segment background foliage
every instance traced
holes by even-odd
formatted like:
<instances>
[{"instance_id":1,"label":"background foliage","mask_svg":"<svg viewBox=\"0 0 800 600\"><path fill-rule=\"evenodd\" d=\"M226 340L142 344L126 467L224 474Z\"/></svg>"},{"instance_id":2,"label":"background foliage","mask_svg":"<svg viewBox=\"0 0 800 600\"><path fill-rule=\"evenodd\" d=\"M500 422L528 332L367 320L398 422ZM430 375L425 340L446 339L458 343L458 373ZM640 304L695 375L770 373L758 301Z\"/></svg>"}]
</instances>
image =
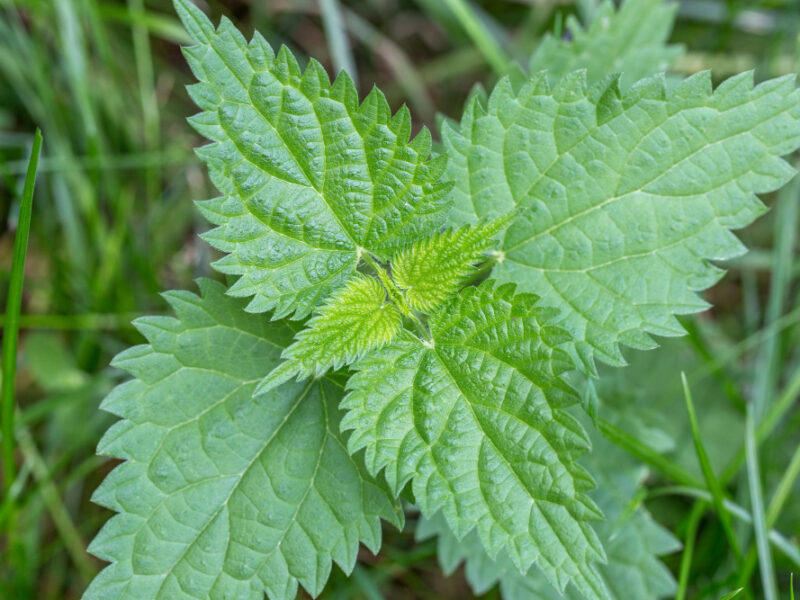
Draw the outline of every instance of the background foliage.
<instances>
[{"instance_id":1,"label":"background foliage","mask_svg":"<svg viewBox=\"0 0 800 600\"><path fill-rule=\"evenodd\" d=\"M91 494L115 462L94 455L98 438L115 418L97 410L100 400L124 375L107 365L112 355L143 340L129 325L133 316L168 312L157 292L171 288L193 289L193 278L214 275L206 265L218 255L196 237L208 228L190 201L215 195L192 148L202 142L184 121L194 110L183 86L192 80L178 45L187 41L168 0L6 0L0 3L0 178L0 294L5 298L22 182L35 124L42 127L45 143L35 201L25 285L17 386L20 483L0 504L0 598L77 598L101 564L84 550L110 512L90 502ZM647 469L639 465L648 493L638 495L658 522L681 540L696 531L695 549L687 577L690 598L717 598L742 584L744 597L760 597L759 579L738 568L721 520L675 485L702 478L685 409L679 372L685 371L692 391L704 447L716 472L726 474L734 501L747 504L747 480L729 466L744 442L744 403L761 398L792 407L800 390L797 218L799 187L795 182L766 200L773 210L742 236L752 252L730 264L731 272L705 296L715 308L683 321L691 335L666 342L658 353L625 352L631 366L623 370L602 369L599 387L586 390L586 403L601 416L601 428L631 442L629 449L648 459L641 443L658 453ZM344 26L351 42L362 96L378 83L394 110L408 102L417 132L422 123L434 124L437 113L458 118L474 82L494 83L492 65L499 57L475 44L448 6L458 3L435 0L363 0L341 3ZM753 68L757 80L797 71L800 64L800 7L795 0L735 1L681 1L671 42L687 47L673 69L683 75L711 67L716 80ZM497 586L457 569L458 557L444 550L442 563L456 574L444 576L436 558L436 538L415 542L416 515L410 514L403 533L386 526L380 557L363 548L351 580L336 571L323 596L349 598L460 598L472 594L467 579L490 598L500 596ZM213 21L225 13L246 33L258 28L274 46L286 43L299 56L315 56L331 71L336 40L316 0L208 1ZM592 0L571 3L554 0L486 0L473 4L481 30L524 65L547 31L560 29L569 15L586 15L595 8ZM786 469L800 443L800 411L789 410L759 447L767 501L783 482L791 487L775 527L790 536L800 534L799 488ZM682 555L667 538L654 542L677 577ZM780 586L787 597L790 564L775 553ZM734 519L737 533L746 540L749 529Z\"/></svg>"}]
</instances>

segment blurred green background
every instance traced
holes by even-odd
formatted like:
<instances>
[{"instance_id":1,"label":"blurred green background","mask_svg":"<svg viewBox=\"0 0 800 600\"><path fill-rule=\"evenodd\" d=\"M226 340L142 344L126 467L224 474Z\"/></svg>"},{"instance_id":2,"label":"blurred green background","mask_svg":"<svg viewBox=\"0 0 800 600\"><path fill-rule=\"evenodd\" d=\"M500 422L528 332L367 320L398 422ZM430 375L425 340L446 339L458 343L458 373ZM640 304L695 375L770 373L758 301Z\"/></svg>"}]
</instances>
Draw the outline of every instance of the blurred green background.
<instances>
[{"instance_id":1,"label":"blurred green background","mask_svg":"<svg viewBox=\"0 0 800 600\"><path fill-rule=\"evenodd\" d=\"M166 312L159 290L193 287L192 279L208 275L213 252L196 235L208 228L191 203L215 195L192 148L203 143L185 121L195 111L183 87L192 79L178 46L187 40L168 0L0 0L0 298L6 296L22 183L36 125L44 134L24 286L17 381L18 483L0 504L0 532L13 522L17 535L10 546L0 533L0 599L76 599L101 564L84 550L110 512L90 503L91 493L114 464L93 454L96 442L114 418L97 410L100 401L122 375L107 365L115 353L142 340L129 324L136 315ZM686 420L664 417L683 410L679 373L684 368L689 376L712 461L721 466L740 445L744 402L760 384L772 394L790 394L789 405L797 403L799 355L796 248L798 185L790 184L783 193L765 200L774 210L743 235L752 252L730 265L731 271L707 296L716 308L684 322L692 335L649 354L628 352L633 366L609 373L599 392L619 426L662 448L688 469L696 470ZM407 102L418 126L435 124L437 114L458 117L465 98L477 81L489 87L496 76L444 0L356 0L338 2L354 58L361 94L378 84L394 109ZM688 49L674 69L680 75L711 68L716 80L753 68L757 79L796 72L800 63L800 1L687 0L680 3L673 41ZM433 539L416 545L411 534L387 530L384 550L378 559L366 552L349 582L335 569L326 597L359 598L464 598L472 595L460 573L448 579L439 573ZM209 0L201 5L216 19L224 13L248 34L258 28L273 45L286 44L299 56L313 56L332 69L326 25L318 0ZM567 14L589 15L593 0L482 0L471 4L482 25L512 57L525 63L545 31L561 28ZM689 596L718 598L719 578L730 558L718 523L711 514L701 521ZM776 487L799 440L800 414L790 410L761 450L767 492ZM690 499L656 494L647 504L658 519L683 539L689 519ZM787 536L800 534L800 498L795 480L791 498L778 525ZM677 573L680 553L665 559ZM651 485L670 482L654 473ZM748 594L758 596L757 575ZM777 557L780 575L790 571Z\"/></svg>"}]
</instances>

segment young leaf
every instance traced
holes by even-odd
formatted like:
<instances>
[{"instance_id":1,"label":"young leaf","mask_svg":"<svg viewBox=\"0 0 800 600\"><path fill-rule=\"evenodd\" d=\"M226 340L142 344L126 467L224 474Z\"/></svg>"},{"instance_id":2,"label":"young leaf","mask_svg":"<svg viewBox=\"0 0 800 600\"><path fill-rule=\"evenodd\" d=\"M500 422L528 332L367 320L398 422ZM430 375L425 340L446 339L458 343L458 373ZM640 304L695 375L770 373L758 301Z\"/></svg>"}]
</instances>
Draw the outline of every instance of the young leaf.
<instances>
[{"instance_id":1,"label":"young leaf","mask_svg":"<svg viewBox=\"0 0 800 600\"><path fill-rule=\"evenodd\" d=\"M332 84L321 65L312 59L304 72L285 46L276 54L259 34L248 44L231 22L224 18L216 32L207 17L188 0L175 0L177 11L196 45L185 49L185 55L200 83L190 87L190 94L203 112L190 119L195 128L213 143L198 150L223 197L199 204L202 213L217 226L203 238L228 255L214 265L222 272L240 276L229 292L233 296L253 297L247 309L253 312L274 310L273 319L285 316L303 317L353 274L362 248L383 259L389 259L400 246L441 226L447 213L449 185L439 182L445 166L445 156L427 162L431 147L430 133L425 129L410 143L411 119L406 108L393 115L382 93L375 88L359 106L356 88L345 73Z\"/></svg>"},{"instance_id":2,"label":"young leaf","mask_svg":"<svg viewBox=\"0 0 800 600\"><path fill-rule=\"evenodd\" d=\"M636 82L655 73L665 72L682 52L681 46L668 46L667 42L673 26L678 3L666 3L661 0L625 0L617 11L613 3L607 0L598 7L586 29L573 17L568 17L567 26L570 36L566 39L550 34L546 35L530 60L529 67L531 73L546 70L549 82L553 85L567 74L580 69L586 69L590 83L594 83L611 74L620 73L621 88L626 89Z\"/></svg>"},{"instance_id":3,"label":"young leaf","mask_svg":"<svg viewBox=\"0 0 800 600\"><path fill-rule=\"evenodd\" d=\"M122 417L103 437L97 452L127 461L115 468L96 492L93 500L118 512L103 528L89 549L97 556L112 563L93 582L84 597L88 600L203 600L207 598L269 599L293 599L299 583L313 595L319 593L329 574L332 559L348 573L355 563L359 540L376 552L381 542L381 518L400 525L403 512L386 489L368 476L361 459L346 452L346 437L339 434L341 388L324 379L280 387L267 396L253 397L252 391L265 370L278 363L280 352L292 339L291 328L244 312L242 301L225 296L223 285L201 280L202 298L184 291L165 294L178 318L149 317L135 323L150 343L120 353L114 363L137 378L117 387L104 402L103 408Z\"/></svg>"},{"instance_id":4,"label":"young leaf","mask_svg":"<svg viewBox=\"0 0 800 600\"><path fill-rule=\"evenodd\" d=\"M412 479L415 498L425 516L441 509L459 539L474 529L492 557L503 549L518 568L526 571L534 561L557 589L563 589L569 580L603 598L603 585L591 563L603 559L603 548L589 522L601 515L586 493L593 481L575 460L590 447L584 429L564 408L577 402L577 395L560 376L573 366L565 352L554 348L565 341L565 332L550 325L554 311L535 306L535 295L514 295L513 284L493 289L491 281L477 288L469 287L430 317L432 339L424 340L404 330L393 342L356 362L342 407L349 411L342 421L343 430L353 429L348 448L353 452L366 447L366 463L373 475L382 469L396 494Z\"/></svg>"},{"instance_id":5,"label":"young leaf","mask_svg":"<svg viewBox=\"0 0 800 600\"><path fill-rule=\"evenodd\" d=\"M255 394L262 394L296 375L298 379L321 376L331 368L337 369L346 364L350 364L370 349L377 348L393 339L402 326L402 317L396 306L388 302L386 292L379 281L373 278L358 274L339 290L318 310L316 314L296 336L296 341L284 351L282 357L285 361L271 372L258 386Z\"/></svg>"},{"instance_id":6,"label":"young leaf","mask_svg":"<svg viewBox=\"0 0 800 600\"><path fill-rule=\"evenodd\" d=\"M608 562L597 567L609 590L611 600L652 600L674 596L676 583L669 570L658 560L658 556L676 551L681 546L670 532L656 523L645 509L638 508L629 514L628 506L633 499L646 473L642 465L596 433L592 438L593 449L585 462L591 474L597 479L598 487L590 493L605 514L607 519L596 526L608 556ZM467 579L476 594L483 594L499 582L503 600L526 600L530 598L545 600L580 600L584 598L575 587L569 586L564 595L557 592L534 566L525 575L512 567L503 552L494 560L489 557L474 532L459 541L453 534L440 513L431 518L421 519L416 532L417 540L438 536L438 557L444 572L451 575L463 561Z\"/></svg>"},{"instance_id":7,"label":"young leaf","mask_svg":"<svg viewBox=\"0 0 800 600\"><path fill-rule=\"evenodd\" d=\"M516 90L508 79L501 80L486 103L477 95L468 107L459 128L445 123L443 137L449 155L448 172L457 183L453 194L460 219L490 218L519 206L523 209L504 235L505 260L495 268L494 276L541 295L543 304L561 310L559 322L575 339L573 347L587 371L594 372L594 356L611 364L624 364L619 344L647 350L655 345L649 334L671 336L683 334L674 315L697 312L708 305L695 293L715 283L724 272L706 262L734 257L745 249L730 230L747 225L766 210L755 194L775 190L793 176L794 170L780 157L800 146L800 98L791 75L753 86L751 73L730 78L712 93L709 73L699 73L667 92L662 78L646 79L622 94L613 80L588 90L583 72L570 74L552 91L540 73Z\"/></svg>"},{"instance_id":8,"label":"young leaf","mask_svg":"<svg viewBox=\"0 0 800 600\"><path fill-rule=\"evenodd\" d=\"M498 233L506 222L503 218L484 225L468 226L436 234L420 241L399 253L392 263L392 275L395 282L404 292L406 301L411 308L430 312L459 290L458 286L474 269L476 264L484 257L484 253L493 245L492 237Z\"/></svg>"}]
</instances>

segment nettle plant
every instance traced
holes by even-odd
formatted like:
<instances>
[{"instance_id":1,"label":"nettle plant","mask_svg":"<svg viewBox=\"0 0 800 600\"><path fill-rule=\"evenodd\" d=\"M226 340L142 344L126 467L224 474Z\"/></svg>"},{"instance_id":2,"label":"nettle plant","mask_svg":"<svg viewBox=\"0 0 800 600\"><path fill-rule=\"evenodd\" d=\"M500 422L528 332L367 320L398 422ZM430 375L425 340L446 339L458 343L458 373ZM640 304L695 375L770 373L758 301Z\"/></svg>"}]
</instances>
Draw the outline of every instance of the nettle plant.
<instances>
[{"instance_id":1,"label":"nettle plant","mask_svg":"<svg viewBox=\"0 0 800 600\"><path fill-rule=\"evenodd\" d=\"M353 570L360 544L379 552L382 520L403 528L406 507L419 509L418 539L439 535L440 561L448 572L465 560L467 577L478 593L499 582L505 598L657 598L674 592L674 581L657 556L676 549L676 540L642 509L629 506L646 470L597 434L580 410L575 381L596 375L595 361L624 365L620 348L653 349L652 335L682 335L676 316L707 308L698 294L724 273L707 261L731 258L745 250L733 233L766 211L755 194L776 190L795 174L781 157L800 146L800 97L791 76L754 85L751 73L735 76L713 90L708 72L670 83L661 74L681 50L666 45L675 9L652 0L602 5L587 29L570 21L571 40L548 37L525 72L517 67L490 92L475 91L460 122L442 122L442 148L434 153L427 129L410 140L411 118L405 107L394 114L377 88L361 100L347 74L331 79L313 59L303 70L286 47L276 53L258 33L248 43L227 19L217 28L188 0L176 0L177 11L195 43L184 52L199 82L188 89L202 111L190 121L212 143L198 150L222 196L198 205L215 227L202 237L227 255L215 264L234 284L199 280L200 296L182 290L164 294L177 316L141 318L135 324L149 342L121 353L113 363L134 376L107 397L102 407L122 417L99 443L99 453L122 459L95 494L95 501L116 511L89 549L111 563L91 584L87 599L293 599L300 585L312 595L321 593L334 562L346 572Z\"/></svg>"}]
</instances>

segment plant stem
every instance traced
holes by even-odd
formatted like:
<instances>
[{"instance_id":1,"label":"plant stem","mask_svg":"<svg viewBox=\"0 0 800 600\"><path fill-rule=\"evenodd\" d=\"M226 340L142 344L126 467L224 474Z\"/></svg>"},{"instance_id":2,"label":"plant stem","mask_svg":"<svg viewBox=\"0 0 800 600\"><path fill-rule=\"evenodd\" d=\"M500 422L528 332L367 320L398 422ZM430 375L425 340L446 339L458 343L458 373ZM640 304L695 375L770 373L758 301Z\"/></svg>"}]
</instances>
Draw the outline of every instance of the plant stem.
<instances>
[{"instance_id":1,"label":"plant stem","mask_svg":"<svg viewBox=\"0 0 800 600\"><path fill-rule=\"evenodd\" d=\"M405 316L419 323L419 319L407 304L403 295L391 279L384 268L364 249L360 255L372 269L376 273L390 298L397 306Z\"/></svg>"},{"instance_id":2,"label":"plant stem","mask_svg":"<svg viewBox=\"0 0 800 600\"><path fill-rule=\"evenodd\" d=\"M16 370L17 347L24 271L31 220L33 195L39 156L42 144L42 136L38 127L35 133L21 200L17 229L15 239L6 308L5 325L3 330L2 353L2 383L1 387L2 405L2 452L4 475L4 492L9 494L14 481L16 468L14 453L14 386Z\"/></svg>"}]
</instances>

